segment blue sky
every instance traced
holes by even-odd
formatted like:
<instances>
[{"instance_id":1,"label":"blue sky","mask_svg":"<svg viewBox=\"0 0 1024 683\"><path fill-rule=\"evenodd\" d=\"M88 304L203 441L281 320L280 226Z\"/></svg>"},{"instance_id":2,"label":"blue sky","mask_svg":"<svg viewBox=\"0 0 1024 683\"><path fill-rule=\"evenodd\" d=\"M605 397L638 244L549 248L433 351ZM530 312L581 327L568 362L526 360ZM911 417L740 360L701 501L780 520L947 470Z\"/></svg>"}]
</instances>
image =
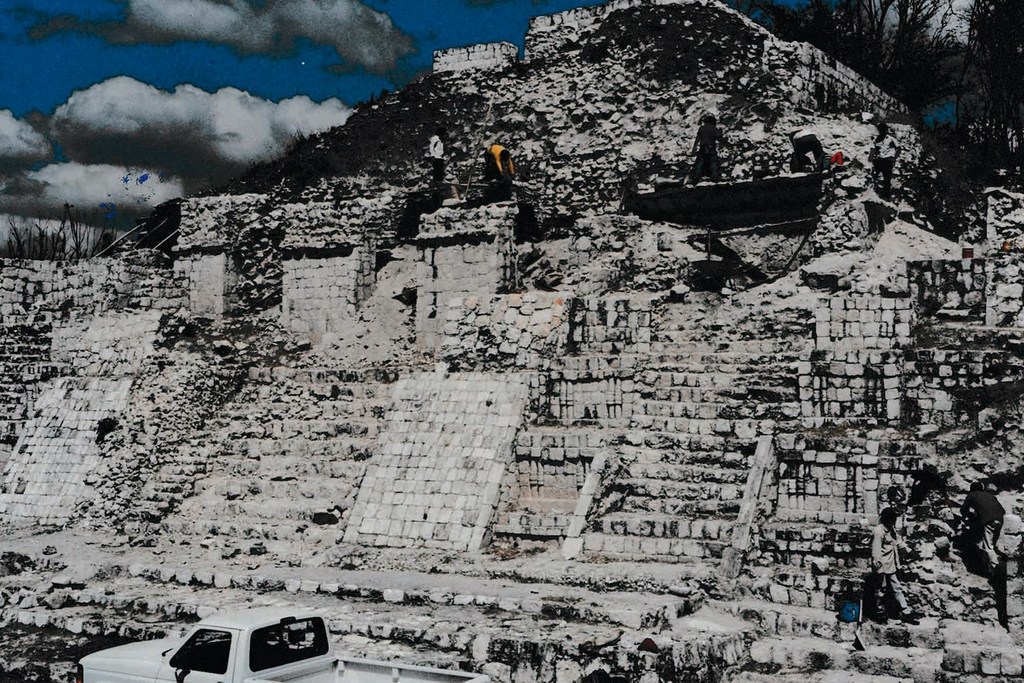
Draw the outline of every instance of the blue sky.
<instances>
[{"instance_id":1,"label":"blue sky","mask_svg":"<svg viewBox=\"0 0 1024 683\"><path fill-rule=\"evenodd\" d=\"M597 0L94 0L9 0L0 12L0 154L0 213L51 214L66 202L94 211L100 204L117 206L121 215L138 214L156 203L199 187L210 174L222 178L242 170L253 161L280 153L294 136L342 123L353 105L386 88L395 89L429 68L433 49L502 39L521 45L530 16L601 3Z\"/></svg>"}]
</instances>

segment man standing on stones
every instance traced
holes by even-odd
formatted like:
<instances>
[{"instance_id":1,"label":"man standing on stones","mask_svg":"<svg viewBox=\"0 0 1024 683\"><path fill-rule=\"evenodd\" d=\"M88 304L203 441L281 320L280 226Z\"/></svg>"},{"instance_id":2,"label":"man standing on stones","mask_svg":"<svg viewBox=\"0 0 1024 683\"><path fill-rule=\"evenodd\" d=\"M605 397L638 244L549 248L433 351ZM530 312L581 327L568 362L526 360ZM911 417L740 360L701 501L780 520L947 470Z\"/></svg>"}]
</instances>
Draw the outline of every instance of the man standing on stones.
<instances>
[{"instance_id":1,"label":"man standing on stones","mask_svg":"<svg viewBox=\"0 0 1024 683\"><path fill-rule=\"evenodd\" d=\"M995 548L1002 528L1005 510L995 495L986 490L982 482L974 482L961 508L961 514L966 525L969 541L985 556L987 573L991 573L999 561Z\"/></svg>"},{"instance_id":2,"label":"man standing on stones","mask_svg":"<svg viewBox=\"0 0 1024 683\"><path fill-rule=\"evenodd\" d=\"M899 551L902 541L896 528L898 517L896 509L888 507L881 511L878 524L873 531L871 567L878 580L874 587L881 588L882 606L878 606L877 590L870 590L868 596L874 608L874 620L884 624L889 618L887 607L893 602L899 613L890 615L908 624L918 624L918 620L910 612L907 600L897 575L901 566Z\"/></svg>"},{"instance_id":3,"label":"man standing on stones","mask_svg":"<svg viewBox=\"0 0 1024 683\"><path fill-rule=\"evenodd\" d=\"M434 135L429 140L427 155L432 167L432 186L434 190L440 190L446 185L447 175L445 153L445 142L447 139L447 132L446 128L442 126L437 128ZM454 185L449 185L449 191L453 197L458 198L458 192Z\"/></svg>"},{"instance_id":4,"label":"man standing on stones","mask_svg":"<svg viewBox=\"0 0 1024 683\"><path fill-rule=\"evenodd\" d=\"M882 198L889 199L891 195L891 184L895 163L899 153L899 146L895 139L890 133L886 122L881 122L877 125L878 133L868 159L872 162L872 175L877 183L878 177L881 176L881 186L876 184L877 192Z\"/></svg>"},{"instance_id":5,"label":"man standing on stones","mask_svg":"<svg viewBox=\"0 0 1024 683\"><path fill-rule=\"evenodd\" d=\"M702 117L691 151L696 157L691 179L694 184L700 182L703 177L707 176L714 182L718 182L720 178L720 164L717 150L718 144L724 139L717 125L716 117L711 114L707 114Z\"/></svg>"}]
</instances>

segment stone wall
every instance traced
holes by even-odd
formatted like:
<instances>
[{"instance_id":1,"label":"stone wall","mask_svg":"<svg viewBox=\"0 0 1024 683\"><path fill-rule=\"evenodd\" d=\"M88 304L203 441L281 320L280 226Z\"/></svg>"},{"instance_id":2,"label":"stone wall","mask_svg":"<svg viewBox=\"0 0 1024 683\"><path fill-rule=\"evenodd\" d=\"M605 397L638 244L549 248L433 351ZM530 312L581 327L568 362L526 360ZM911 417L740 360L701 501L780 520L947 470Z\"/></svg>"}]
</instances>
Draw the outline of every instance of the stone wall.
<instances>
[{"instance_id":1,"label":"stone wall","mask_svg":"<svg viewBox=\"0 0 1024 683\"><path fill-rule=\"evenodd\" d=\"M449 376L439 373L424 373L399 380L394 387L394 401L379 439L379 455L367 470L350 516L344 541L369 545L444 548L454 550L477 550L484 544L498 504L503 478L512 458L513 444L522 423L527 396L527 383L518 375L471 373Z\"/></svg>"},{"instance_id":2,"label":"stone wall","mask_svg":"<svg viewBox=\"0 0 1024 683\"><path fill-rule=\"evenodd\" d=\"M0 460L4 459L32 411L43 382L72 370L82 371L104 354L104 362L136 353L146 354L152 350L151 341L136 336L137 329L121 330L117 320L143 318L158 321L162 312L177 310L184 303L183 291L165 257L157 252L141 250L116 257L67 262L0 260L0 343L5 351L0 364L0 404L4 409L4 418L0 423ZM99 322L96 332L87 339L83 336L94 322L111 315L107 323ZM81 345L73 361L67 350L68 343ZM83 351L86 344L94 346L97 355L91 360L85 360L92 351ZM140 340L144 346L135 348Z\"/></svg>"},{"instance_id":3,"label":"stone wall","mask_svg":"<svg viewBox=\"0 0 1024 683\"><path fill-rule=\"evenodd\" d=\"M123 256L70 262L25 261L0 259L0 313L6 321L16 317L43 313L60 317L71 315L93 315L112 310L175 310L183 304L183 291L172 270L161 254L149 250L129 253Z\"/></svg>"},{"instance_id":4,"label":"stone wall","mask_svg":"<svg viewBox=\"0 0 1024 683\"><path fill-rule=\"evenodd\" d=\"M813 351L810 362L799 363L801 412L804 417L815 418L818 423L843 423L856 422L883 423L900 420L903 379L903 351L863 350Z\"/></svg>"},{"instance_id":5,"label":"stone wall","mask_svg":"<svg viewBox=\"0 0 1024 683\"><path fill-rule=\"evenodd\" d=\"M48 321L9 322L5 315L0 326L0 425L0 467L2 467L22 430L22 426L31 414L42 383L56 375L59 371L50 360L52 323Z\"/></svg>"},{"instance_id":6,"label":"stone wall","mask_svg":"<svg viewBox=\"0 0 1024 683\"><path fill-rule=\"evenodd\" d=\"M551 363L551 367L541 375L531 378L531 409L538 417L538 424L548 424L624 428L628 426L639 398L636 380L637 356L614 357L567 357Z\"/></svg>"},{"instance_id":7,"label":"stone wall","mask_svg":"<svg viewBox=\"0 0 1024 683\"><path fill-rule=\"evenodd\" d=\"M985 320L987 278L986 259L972 259L920 261L908 263L910 298L916 310L916 316L921 319L927 319L936 314L951 318L980 323Z\"/></svg>"},{"instance_id":8,"label":"stone wall","mask_svg":"<svg viewBox=\"0 0 1024 683\"><path fill-rule=\"evenodd\" d=\"M582 7L554 14L538 16L531 18L525 40L525 55L527 61L557 57L566 46L576 42L586 33L594 29L612 12L646 5L672 5L693 4L719 6L717 0L609 0L603 4L592 7ZM746 22L760 31L765 30L743 17Z\"/></svg>"},{"instance_id":9,"label":"stone wall","mask_svg":"<svg viewBox=\"0 0 1024 683\"><path fill-rule=\"evenodd\" d=\"M400 210L400 202L387 192L378 196L353 198L331 202L314 202L303 204L286 204L271 212L268 221L285 228L281 247L288 257L315 256L338 249L345 249L394 230L395 216Z\"/></svg>"},{"instance_id":10,"label":"stone wall","mask_svg":"<svg viewBox=\"0 0 1024 683\"><path fill-rule=\"evenodd\" d=\"M867 516L876 515L885 502L888 489L896 485L908 491L911 480L908 473L919 470L921 464L934 456L935 443L921 443L886 439L885 432L836 436L812 431L798 435L780 435L775 455L779 462L778 486L775 519L789 521L806 521L829 524L858 524ZM843 554L842 549L836 548L837 554Z\"/></svg>"},{"instance_id":11,"label":"stone wall","mask_svg":"<svg viewBox=\"0 0 1024 683\"><path fill-rule=\"evenodd\" d=\"M992 256L987 261L988 279L987 283L985 321L988 326L997 327L1024 327L1024 256L1023 252L1010 252Z\"/></svg>"},{"instance_id":12,"label":"stone wall","mask_svg":"<svg viewBox=\"0 0 1024 683\"><path fill-rule=\"evenodd\" d=\"M452 363L491 368L505 367L538 368L544 359L563 355L637 353L646 353L651 351L651 296L615 295L607 297L576 297L566 293L527 292L502 296L471 296L450 301L446 313L442 357Z\"/></svg>"},{"instance_id":13,"label":"stone wall","mask_svg":"<svg viewBox=\"0 0 1024 683\"><path fill-rule=\"evenodd\" d=\"M367 282L372 280L372 256L367 269L367 250L361 247L353 249L349 255L324 258L295 259L284 261L283 286L282 324L295 333L307 336L316 343L324 333L336 332L357 319L357 309L366 296L368 289Z\"/></svg>"},{"instance_id":14,"label":"stone wall","mask_svg":"<svg viewBox=\"0 0 1024 683\"><path fill-rule=\"evenodd\" d=\"M75 513L75 506L86 488L86 479L99 463L102 435L127 407L131 379L81 378L64 377L55 380L41 393L34 407L34 412L17 443L0 480L0 515L15 523L62 524Z\"/></svg>"},{"instance_id":15,"label":"stone wall","mask_svg":"<svg viewBox=\"0 0 1024 683\"><path fill-rule=\"evenodd\" d=\"M269 197L261 194L244 194L240 195L220 195L205 197L191 197L183 200L181 207L181 222L175 250L180 253L188 253L197 251L216 252L225 250L231 244L231 236L238 231L239 226L260 222L261 218L269 212Z\"/></svg>"},{"instance_id":16,"label":"stone wall","mask_svg":"<svg viewBox=\"0 0 1024 683\"><path fill-rule=\"evenodd\" d=\"M967 424L977 425L981 410L1019 392L1014 386L1024 382L1024 361L1013 355L1002 351L967 349L916 349L906 355L905 379L904 423L909 426L932 425L943 428Z\"/></svg>"},{"instance_id":17,"label":"stone wall","mask_svg":"<svg viewBox=\"0 0 1024 683\"><path fill-rule=\"evenodd\" d=\"M233 292L239 276L226 252L212 254L200 253L179 256L174 265L174 274L186 287L188 308L193 313L200 316L220 317L229 311Z\"/></svg>"},{"instance_id":18,"label":"stone wall","mask_svg":"<svg viewBox=\"0 0 1024 683\"><path fill-rule=\"evenodd\" d=\"M795 104L812 107L822 111L872 111L886 115L906 111L903 105L852 69L808 43L790 43L774 40L767 43L765 58L770 68L785 67L792 100ZM797 76L793 77L794 66Z\"/></svg>"},{"instance_id":19,"label":"stone wall","mask_svg":"<svg viewBox=\"0 0 1024 683\"><path fill-rule=\"evenodd\" d=\"M201 316L219 317L229 313L239 280L238 267L231 255L233 238L254 225L268 222L270 199L265 195L255 194L187 198L182 202L180 227L175 251L176 255L174 267L175 276L181 280L186 291L189 311Z\"/></svg>"},{"instance_id":20,"label":"stone wall","mask_svg":"<svg viewBox=\"0 0 1024 683\"><path fill-rule=\"evenodd\" d=\"M545 357L550 357L565 347L567 306L565 294L529 292L522 294L469 296L450 300L445 312L444 335L440 357L454 367L525 368L538 368Z\"/></svg>"},{"instance_id":21,"label":"stone wall","mask_svg":"<svg viewBox=\"0 0 1024 683\"><path fill-rule=\"evenodd\" d=\"M416 310L417 343L424 349L437 349L442 345L448 305L451 301L475 295L499 293L518 289L519 283L514 235L517 207L509 203L498 203L475 209L442 209L423 217L420 231L415 240L421 262Z\"/></svg>"},{"instance_id":22,"label":"stone wall","mask_svg":"<svg viewBox=\"0 0 1024 683\"><path fill-rule=\"evenodd\" d=\"M1001 189L995 189L988 192L985 244L979 245L983 250L982 256L990 256L998 253L1011 252L1019 253L1024 251L1024 195Z\"/></svg>"},{"instance_id":23,"label":"stone wall","mask_svg":"<svg viewBox=\"0 0 1024 683\"><path fill-rule=\"evenodd\" d=\"M497 43L478 44L465 47L433 51L433 64L432 69L434 73L445 72L455 72L470 69L479 69L502 68L515 64L518 60L518 49L516 45L506 42L495 42Z\"/></svg>"},{"instance_id":24,"label":"stone wall","mask_svg":"<svg viewBox=\"0 0 1024 683\"><path fill-rule=\"evenodd\" d=\"M575 521L583 522L589 509L589 501L580 504L585 487L595 479L594 462L602 463L609 444L606 436L593 430L573 430L532 428L520 434L515 445L515 460L506 478L503 496L506 502L495 529L496 533L513 536L544 539L565 537Z\"/></svg>"},{"instance_id":25,"label":"stone wall","mask_svg":"<svg viewBox=\"0 0 1024 683\"><path fill-rule=\"evenodd\" d=\"M605 297L574 298L569 303L569 323L567 349L569 353L591 354L646 353L651 352L652 328L652 297L640 295L614 295Z\"/></svg>"},{"instance_id":26,"label":"stone wall","mask_svg":"<svg viewBox=\"0 0 1024 683\"><path fill-rule=\"evenodd\" d=\"M157 309L148 311L112 313L86 320L69 321L56 327L53 332L51 361L65 365L76 375L116 377L133 376L141 371L145 362L155 351L155 345L160 337L161 312Z\"/></svg>"},{"instance_id":27,"label":"stone wall","mask_svg":"<svg viewBox=\"0 0 1024 683\"><path fill-rule=\"evenodd\" d=\"M914 321L914 313L911 300L903 298L890 298L871 295L855 295L844 297L831 297L827 307L816 308L815 340L817 349L843 350L884 349L901 348L909 342Z\"/></svg>"}]
</instances>

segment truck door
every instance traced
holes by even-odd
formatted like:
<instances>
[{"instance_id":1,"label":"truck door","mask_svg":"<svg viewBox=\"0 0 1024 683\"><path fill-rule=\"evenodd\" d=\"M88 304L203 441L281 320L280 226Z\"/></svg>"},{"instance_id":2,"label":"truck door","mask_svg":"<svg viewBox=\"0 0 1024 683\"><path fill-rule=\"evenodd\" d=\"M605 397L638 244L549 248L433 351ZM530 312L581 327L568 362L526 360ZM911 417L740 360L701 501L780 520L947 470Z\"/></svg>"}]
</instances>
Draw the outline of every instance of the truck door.
<instances>
[{"instance_id":1,"label":"truck door","mask_svg":"<svg viewBox=\"0 0 1024 683\"><path fill-rule=\"evenodd\" d=\"M203 628L196 631L173 653L169 654L156 679L160 683L233 683L233 666L237 649L237 640L236 633L227 629Z\"/></svg>"}]
</instances>

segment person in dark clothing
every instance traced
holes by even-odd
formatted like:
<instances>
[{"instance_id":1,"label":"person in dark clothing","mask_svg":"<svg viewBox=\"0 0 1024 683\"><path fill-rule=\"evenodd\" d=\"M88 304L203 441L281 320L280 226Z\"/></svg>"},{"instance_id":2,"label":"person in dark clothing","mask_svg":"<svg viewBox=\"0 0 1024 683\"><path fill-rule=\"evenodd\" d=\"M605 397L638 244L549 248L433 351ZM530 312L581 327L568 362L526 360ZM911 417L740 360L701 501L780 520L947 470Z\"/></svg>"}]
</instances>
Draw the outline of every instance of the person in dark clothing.
<instances>
[{"instance_id":1,"label":"person in dark clothing","mask_svg":"<svg viewBox=\"0 0 1024 683\"><path fill-rule=\"evenodd\" d=\"M984 556L989 574L1000 563L995 549L1002 526L1005 510L995 495L985 489L982 483L974 482L961 508L961 514L966 525L968 539Z\"/></svg>"},{"instance_id":2,"label":"person in dark clothing","mask_svg":"<svg viewBox=\"0 0 1024 683\"><path fill-rule=\"evenodd\" d=\"M813 132L805 130L801 130L793 133L791 140L793 151L790 163L790 169L791 173L814 172L823 172L829 165L821 142Z\"/></svg>"},{"instance_id":3,"label":"person in dark clothing","mask_svg":"<svg viewBox=\"0 0 1024 683\"><path fill-rule=\"evenodd\" d=\"M698 183L703 177L708 177L715 182L720 181L720 164L718 154L718 144L724 140L723 136L717 126L717 122L714 115L709 114L702 117L691 151L697 157L692 174L692 183Z\"/></svg>"},{"instance_id":4,"label":"person in dark clothing","mask_svg":"<svg viewBox=\"0 0 1024 683\"><path fill-rule=\"evenodd\" d=\"M886 123L882 122L877 125L878 133L869 156L869 160L872 164L872 175L876 183L881 176L881 185L876 185L878 194L885 199L891 198L891 182L896 160L899 154L899 146L895 139L890 133Z\"/></svg>"}]
</instances>

